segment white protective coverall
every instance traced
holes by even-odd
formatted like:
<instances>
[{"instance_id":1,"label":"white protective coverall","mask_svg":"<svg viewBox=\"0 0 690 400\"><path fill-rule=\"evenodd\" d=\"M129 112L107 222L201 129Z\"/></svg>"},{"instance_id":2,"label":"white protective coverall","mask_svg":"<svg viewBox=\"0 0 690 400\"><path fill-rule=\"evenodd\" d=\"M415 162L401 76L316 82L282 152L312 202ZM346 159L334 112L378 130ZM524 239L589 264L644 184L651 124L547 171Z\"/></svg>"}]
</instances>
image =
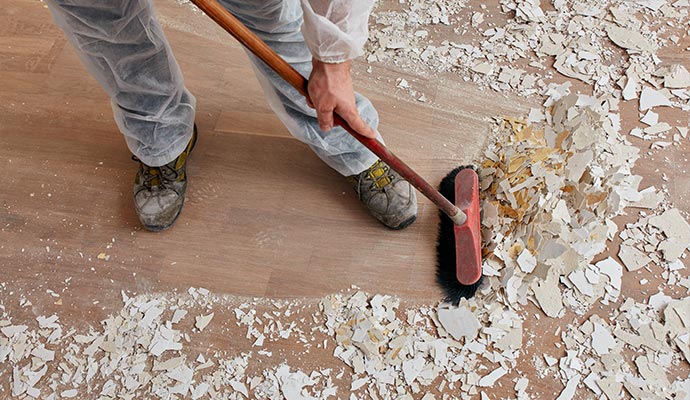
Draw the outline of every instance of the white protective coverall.
<instances>
[{"instance_id":1,"label":"white protective coverall","mask_svg":"<svg viewBox=\"0 0 690 400\"><path fill-rule=\"evenodd\" d=\"M152 0L116 0L100 1L78 0L47 0L57 26L63 30L88 70L111 97L115 120L133 154L148 166L161 166L175 159L184 149L191 137L195 113L195 97L185 88L182 75L168 42L155 16ZM367 22L374 0L219 0L224 6L305 77L310 75L312 57L328 63L342 62L360 56L368 35ZM320 158L344 176L359 174L372 165L377 157L338 126L326 133L320 130L315 111L307 106L305 99L261 61L248 53L270 106L293 135L310 146ZM376 131L378 124L378 114L368 99L356 93L357 107L364 120Z\"/></svg>"}]
</instances>

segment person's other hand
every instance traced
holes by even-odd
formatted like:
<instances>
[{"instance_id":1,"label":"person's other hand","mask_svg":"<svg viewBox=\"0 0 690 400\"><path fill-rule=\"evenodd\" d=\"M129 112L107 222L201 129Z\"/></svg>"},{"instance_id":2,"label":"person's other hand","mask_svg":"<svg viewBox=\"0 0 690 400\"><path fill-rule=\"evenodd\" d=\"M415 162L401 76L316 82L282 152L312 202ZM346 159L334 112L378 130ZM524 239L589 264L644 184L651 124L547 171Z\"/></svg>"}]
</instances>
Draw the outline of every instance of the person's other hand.
<instances>
[{"instance_id":1,"label":"person's other hand","mask_svg":"<svg viewBox=\"0 0 690 400\"><path fill-rule=\"evenodd\" d=\"M377 134L362 118L357 110L352 80L350 74L351 61L334 64L325 63L313 58L312 62L313 68L309 80L308 89L309 97L307 101L308 105L316 110L320 128L324 131L328 131L334 127L334 112L341 116L356 131L366 137L376 138Z\"/></svg>"}]
</instances>

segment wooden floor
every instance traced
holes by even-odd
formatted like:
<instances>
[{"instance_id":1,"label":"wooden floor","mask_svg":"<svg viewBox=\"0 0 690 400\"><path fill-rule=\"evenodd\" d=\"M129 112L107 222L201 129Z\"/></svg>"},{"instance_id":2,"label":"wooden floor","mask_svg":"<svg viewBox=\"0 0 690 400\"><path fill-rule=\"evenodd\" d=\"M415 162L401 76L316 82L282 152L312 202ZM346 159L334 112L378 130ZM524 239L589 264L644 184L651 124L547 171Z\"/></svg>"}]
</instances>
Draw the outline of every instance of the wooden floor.
<instances>
[{"instance_id":1,"label":"wooden floor","mask_svg":"<svg viewBox=\"0 0 690 400\"><path fill-rule=\"evenodd\" d=\"M80 320L92 324L121 308L120 290L140 293L204 287L222 295L317 298L356 285L369 292L396 294L406 300L434 302L442 295L434 282L437 210L421 195L418 222L402 232L389 231L367 214L346 182L287 132L267 106L242 49L206 17L177 2L157 2L159 14L190 89L196 95L199 142L188 164L189 184L186 205L175 227L160 234L142 230L134 213L131 190L136 167L113 120L108 97L88 75L41 1L11 0L0 9L0 253L0 281L8 285L2 295L13 302L22 296L32 300L35 315L49 315L57 299L46 290L59 294L63 321ZM435 185L453 167L478 160L487 141L492 117L524 114L536 101L479 90L469 82L430 79L375 65L369 74L361 63L356 65L355 86L375 103L381 117L381 131L391 149ZM660 174L666 172L670 196L679 208L689 212L688 142L659 156L639 161L637 173L646 177L642 186L661 185ZM396 78L416 79L430 103L422 103L395 89ZM637 116L633 106L626 106L623 127L629 129ZM665 60L688 63L687 55L671 54ZM688 124L687 114L677 113L678 124Z\"/></svg>"},{"instance_id":2,"label":"wooden floor","mask_svg":"<svg viewBox=\"0 0 690 400\"><path fill-rule=\"evenodd\" d=\"M190 89L198 98L197 121L200 131L199 143L190 161L188 198L182 215L172 230L156 234L142 231L134 212L130 188L137 167L113 121L108 97L86 71L40 1L14 0L0 11L0 180L3 191L0 197L0 261L16 285L28 289L72 278L65 296L77 306L115 301L122 287L138 291L204 286L216 292L250 296L317 297L355 285L369 291L393 293L419 301L437 299L440 293L433 281L437 210L420 195L419 221L403 232L388 231L367 214L345 181L290 135L270 111L242 49L227 34L189 6L160 1L158 12ZM430 79L375 65L368 74L361 63L355 66L355 86L374 101L381 116L381 131L391 149L435 184L453 167L479 159L489 133L491 117L520 114L534 105L522 98L478 90L473 84ZM670 193L681 208L690 209L687 193L690 177L683 169L672 169L670 165L687 165L687 146L669 151L665 159L651 159L638 163L646 184L661 184L659 171L666 171ZM395 89L395 80L401 77L416 81L431 102L421 103ZM665 59L681 63L687 56L671 54ZM678 122L687 124L687 115L678 114ZM108 261L96 258L104 252Z\"/></svg>"},{"instance_id":3,"label":"wooden floor","mask_svg":"<svg viewBox=\"0 0 690 400\"><path fill-rule=\"evenodd\" d=\"M15 0L0 14L1 90L0 160L3 174L1 259L18 287L48 286L71 277L65 300L78 308L117 301L121 288L143 291L202 286L220 293L275 297L320 296L355 285L372 292L385 292L418 299L437 299L441 294L433 282L437 212L426 199L420 198L419 222L401 233L388 230L368 215L346 182L323 164L307 147L291 137L269 109L241 47L203 16L173 2L159 3L159 13L190 90L197 96L200 138L189 164L188 198L182 214L172 230L156 234L141 230L133 208L131 189L136 167L112 118L109 99L87 74L61 32L52 25L49 12L40 2ZM433 106L390 92L401 72L377 68L369 74L358 64L356 86L376 103L382 120L380 129L391 149L435 184L453 167L477 159L489 133L489 117L521 113L530 106L524 101L480 92L470 85L442 85L431 80L421 83ZM106 261L96 257L103 252L110 258Z\"/></svg>"}]
</instances>

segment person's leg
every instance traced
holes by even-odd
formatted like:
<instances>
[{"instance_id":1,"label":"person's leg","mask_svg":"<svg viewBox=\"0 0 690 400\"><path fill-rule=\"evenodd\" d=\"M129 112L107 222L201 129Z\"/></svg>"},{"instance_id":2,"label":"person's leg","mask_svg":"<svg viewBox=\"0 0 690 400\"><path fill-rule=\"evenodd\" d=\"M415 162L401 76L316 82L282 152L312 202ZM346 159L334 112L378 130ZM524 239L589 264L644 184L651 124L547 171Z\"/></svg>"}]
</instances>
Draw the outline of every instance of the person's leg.
<instances>
[{"instance_id":1,"label":"person's leg","mask_svg":"<svg viewBox=\"0 0 690 400\"><path fill-rule=\"evenodd\" d=\"M91 75L99 82L111 98L116 122L133 154L149 166L161 166L175 159L183 150L191 138L195 111L195 99L185 88L181 72L163 32L154 15L153 7L150 0L120 0L97 2L82 0L48 0L47 2L56 23L62 29Z\"/></svg>"},{"instance_id":2,"label":"person's leg","mask_svg":"<svg viewBox=\"0 0 690 400\"><path fill-rule=\"evenodd\" d=\"M376 161L377 157L341 128L337 127L326 133L320 130L315 111L306 105L305 98L256 57L248 52L259 81L273 110L286 126L293 136L310 146L323 161L344 176L356 175L367 169ZM265 42L303 76L308 77L312 67L311 63L312 57L304 41L300 28L302 21L302 14L299 0L295 1L271 0L259 2L252 0L221 0L222 4ZM370 101L360 94L356 94L357 106L364 120L376 130L378 124L378 115Z\"/></svg>"},{"instance_id":3,"label":"person's leg","mask_svg":"<svg viewBox=\"0 0 690 400\"><path fill-rule=\"evenodd\" d=\"M304 97L258 58L247 52L266 96L268 103L294 137L305 143L328 165L350 180L364 204L375 217L388 226L394 228L403 228L413 222L417 209L414 191L408 183L382 163L377 163L378 158L341 127L335 127L328 132L323 132L319 127L315 111L308 106ZM258 2L251 0L220 0L224 6L303 76L310 77L312 56L305 43L300 29L302 22L302 13L299 0L269 0ZM376 110L366 97L356 93L356 103L361 116L372 128L377 129L379 120Z\"/></svg>"},{"instance_id":4,"label":"person's leg","mask_svg":"<svg viewBox=\"0 0 690 400\"><path fill-rule=\"evenodd\" d=\"M195 98L185 89L182 74L163 32L155 17L151 0L120 0L96 2L84 0L47 0L56 24L61 28L88 70L110 96L115 120L131 151L142 164L134 188L136 210L143 224L151 230L161 230L173 223L182 206L186 184L183 160L191 150L195 111Z\"/></svg>"}]
</instances>

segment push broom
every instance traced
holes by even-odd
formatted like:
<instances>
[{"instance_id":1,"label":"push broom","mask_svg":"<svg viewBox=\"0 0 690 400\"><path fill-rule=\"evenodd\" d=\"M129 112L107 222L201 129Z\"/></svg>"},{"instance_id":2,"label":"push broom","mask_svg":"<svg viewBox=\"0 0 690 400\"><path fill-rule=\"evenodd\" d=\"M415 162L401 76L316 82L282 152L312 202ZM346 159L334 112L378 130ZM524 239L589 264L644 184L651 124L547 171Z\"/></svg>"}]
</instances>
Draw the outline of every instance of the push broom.
<instances>
[{"instance_id":1,"label":"push broom","mask_svg":"<svg viewBox=\"0 0 690 400\"><path fill-rule=\"evenodd\" d=\"M334 123L342 127L389 166L403 177L441 210L441 221L437 249L437 280L445 292L447 301L458 303L462 297L468 298L474 295L480 283L482 275L480 224L479 183L476 171L469 167L458 167L443 179L439 192L377 140L365 137L357 132L342 118L334 112ZM192 0L193 3L292 86L303 96L308 97L308 81L236 18L215 0Z\"/></svg>"}]
</instances>

